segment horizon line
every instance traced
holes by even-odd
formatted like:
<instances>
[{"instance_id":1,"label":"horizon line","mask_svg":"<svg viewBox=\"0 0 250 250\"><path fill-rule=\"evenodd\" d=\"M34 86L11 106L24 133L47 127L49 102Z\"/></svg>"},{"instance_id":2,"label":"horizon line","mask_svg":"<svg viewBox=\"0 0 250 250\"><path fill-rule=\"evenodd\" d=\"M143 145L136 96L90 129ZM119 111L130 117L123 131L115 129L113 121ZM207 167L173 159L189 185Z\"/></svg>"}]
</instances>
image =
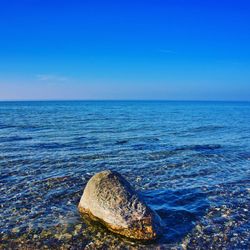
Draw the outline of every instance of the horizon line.
<instances>
[{"instance_id":1,"label":"horizon line","mask_svg":"<svg viewBox=\"0 0 250 250\"><path fill-rule=\"evenodd\" d=\"M250 100L210 100L190 99L9 99L1 100L0 98L0 102L61 102L65 101L72 102L77 101L81 102L88 101L92 102L91 101L95 102L100 101L114 101L112 102L121 101L127 101L127 102L131 101L131 102L135 101L139 102L148 101L155 102L159 101L164 102L250 102Z\"/></svg>"}]
</instances>

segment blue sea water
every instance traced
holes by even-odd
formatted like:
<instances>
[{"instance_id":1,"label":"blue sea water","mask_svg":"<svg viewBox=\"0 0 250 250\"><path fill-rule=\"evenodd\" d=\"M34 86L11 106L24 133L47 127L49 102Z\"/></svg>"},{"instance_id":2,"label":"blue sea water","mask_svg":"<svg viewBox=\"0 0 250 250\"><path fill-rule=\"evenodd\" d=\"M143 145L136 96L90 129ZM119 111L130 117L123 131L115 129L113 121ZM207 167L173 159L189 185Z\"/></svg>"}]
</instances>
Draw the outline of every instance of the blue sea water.
<instances>
[{"instance_id":1,"label":"blue sea water","mask_svg":"<svg viewBox=\"0 0 250 250\"><path fill-rule=\"evenodd\" d=\"M45 101L43 102L0 102L0 248L27 249L45 248L62 249L107 249L111 246L115 249L198 249L250 249L250 243L250 117L250 102L178 102L156 101ZM146 244L132 241L113 234L98 225L93 225L81 218L77 210L77 205L87 182L92 175L104 169L111 169L120 172L140 193L151 207L157 211L164 223L163 235L155 241Z\"/></svg>"}]
</instances>

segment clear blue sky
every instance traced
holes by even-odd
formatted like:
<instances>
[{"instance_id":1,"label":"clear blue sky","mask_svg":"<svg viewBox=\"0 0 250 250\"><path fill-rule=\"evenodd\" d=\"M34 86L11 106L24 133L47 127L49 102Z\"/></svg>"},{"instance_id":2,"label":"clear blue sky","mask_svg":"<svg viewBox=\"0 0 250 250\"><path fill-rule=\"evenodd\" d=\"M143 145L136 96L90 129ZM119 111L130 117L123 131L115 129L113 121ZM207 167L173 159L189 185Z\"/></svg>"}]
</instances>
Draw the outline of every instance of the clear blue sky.
<instances>
[{"instance_id":1,"label":"clear blue sky","mask_svg":"<svg viewBox=\"0 0 250 250\"><path fill-rule=\"evenodd\" d=\"M156 99L179 100L250 100L250 0L140 0L103 1L87 0L0 0L0 100L13 99Z\"/></svg>"}]
</instances>

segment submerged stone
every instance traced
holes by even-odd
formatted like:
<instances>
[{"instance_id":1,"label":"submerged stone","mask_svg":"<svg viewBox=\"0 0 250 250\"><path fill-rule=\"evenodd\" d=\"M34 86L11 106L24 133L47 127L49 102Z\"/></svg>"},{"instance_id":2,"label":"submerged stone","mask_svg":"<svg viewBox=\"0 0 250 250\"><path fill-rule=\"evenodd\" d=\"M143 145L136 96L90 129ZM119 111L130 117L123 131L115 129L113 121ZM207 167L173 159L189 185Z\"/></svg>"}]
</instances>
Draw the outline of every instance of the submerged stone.
<instances>
[{"instance_id":1,"label":"submerged stone","mask_svg":"<svg viewBox=\"0 0 250 250\"><path fill-rule=\"evenodd\" d=\"M150 208L146 204L126 180L125 178L115 171L106 170L96 174L90 179L85 188L78 207L80 212L87 215L91 218L100 222L113 232L123 235L130 238L144 240L153 240L159 235L160 225L160 217Z\"/></svg>"}]
</instances>

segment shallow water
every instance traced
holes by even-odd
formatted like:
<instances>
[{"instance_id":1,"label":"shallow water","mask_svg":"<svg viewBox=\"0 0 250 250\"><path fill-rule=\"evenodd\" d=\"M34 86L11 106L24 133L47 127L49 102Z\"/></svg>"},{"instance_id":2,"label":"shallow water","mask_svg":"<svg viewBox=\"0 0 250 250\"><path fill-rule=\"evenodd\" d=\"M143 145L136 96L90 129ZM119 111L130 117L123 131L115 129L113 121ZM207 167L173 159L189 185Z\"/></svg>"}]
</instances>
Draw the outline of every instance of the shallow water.
<instances>
[{"instance_id":1,"label":"shallow water","mask_svg":"<svg viewBox=\"0 0 250 250\"><path fill-rule=\"evenodd\" d=\"M250 110L250 103L238 102L101 102L0 102L0 249L44 249L48 248L59 249L120 249L209 249L250 249L250 243ZM155 241L147 244L131 241L111 233L101 226L92 224L80 217L76 208L84 187L92 174L105 169L118 170L144 197L148 204L158 212L165 224L163 235Z\"/></svg>"}]
</instances>

